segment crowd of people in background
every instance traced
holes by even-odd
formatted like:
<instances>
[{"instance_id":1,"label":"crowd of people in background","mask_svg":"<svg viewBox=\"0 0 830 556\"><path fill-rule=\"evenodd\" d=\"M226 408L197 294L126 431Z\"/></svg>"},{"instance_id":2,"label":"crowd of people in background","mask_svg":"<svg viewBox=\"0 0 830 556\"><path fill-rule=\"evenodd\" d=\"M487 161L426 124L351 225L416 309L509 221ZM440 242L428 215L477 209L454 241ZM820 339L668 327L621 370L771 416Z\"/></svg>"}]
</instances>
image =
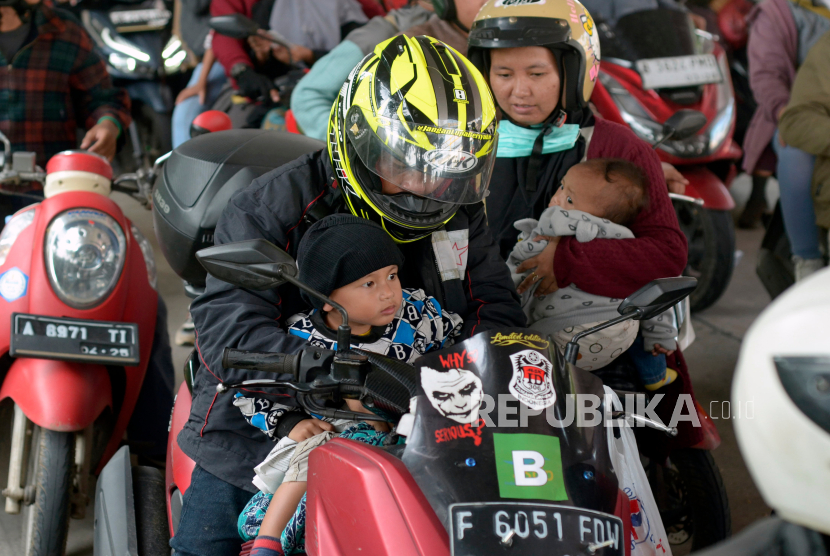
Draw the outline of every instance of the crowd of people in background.
<instances>
[{"instance_id":1,"label":"crowd of people in background","mask_svg":"<svg viewBox=\"0 0 830 556\"><path fill-rule=\"evenodd\" d=\"M468 30L483 1L437 2L438 9L430 0L177 0L178 33L195 65L187 86L176 97L172 120L172 144L174 148L190 138L190 124L198 114L212 107L231 113L236 127L265 127L282 130L289 124L308 136L324 140L330 108L351 68L377 44L399 33L434 36L466 55ZM103 60L95 53L89 37L75 20L53 7L62 1L10 0L0 3L0 65L16 69L2 80L0 128L10 138L14 150L35 150L41 167L52 154L79 145L112 158L130 122L130 102L123 90L113 88ZM821 144L795 136L793 124L786 133L778 125L790 101L796 76L812 49L830 28L830 9L820 0L762 0L747 16L750 85L758 107L744 136L742 167L752 178L752 191L737 224L750 229L774 208L767 206L768 177L776 175L781 191L781 209L793 257L795 278L802 279L823 266L826 256L827 192ZM685 9L673 0L587 0L583 3L597 20L610 23L634 11L657 8ZM237 13L252 19L261 28L260 35L238 40L210 31L210 17ZM691 16L701 29L723 2L693 2ZM45 94L45 79L29 79L48 68L50 78L59 80L58 94ZM70 55L55 56L56 51L68 46ZM285 89L274 80L288 75ZM271 41L269 33L282 39L282 45ZM86 130L80 141L75 136L79 128Z\"/></svg>"}]
</instances>

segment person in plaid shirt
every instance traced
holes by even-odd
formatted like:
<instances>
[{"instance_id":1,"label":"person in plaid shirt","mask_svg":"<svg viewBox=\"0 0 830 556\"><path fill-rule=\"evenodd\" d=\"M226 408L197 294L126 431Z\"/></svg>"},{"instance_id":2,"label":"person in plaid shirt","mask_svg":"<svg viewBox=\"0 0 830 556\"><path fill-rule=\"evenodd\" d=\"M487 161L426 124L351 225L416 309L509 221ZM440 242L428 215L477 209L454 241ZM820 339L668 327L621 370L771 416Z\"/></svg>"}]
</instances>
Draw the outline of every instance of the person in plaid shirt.
<instances>
[{"instance_id":1,"label":"person in plaid shirt","mask_svg":"<svg viewBox=\"0 0 830 556\"><path fill-rule=\"evenodd\" d=\"M129 97L124 89L114 88L103 60L94 50L94 42L74 16L62 10L24 0L0 0L0 129L10 140L13 151L32 151L36 153L38 165L44 166L49 158L59 152L77 147L76 129L81 126L87 130L80 147L112 159L116 152L117 139L131 122Z\"/></svg>"}]
</instances>

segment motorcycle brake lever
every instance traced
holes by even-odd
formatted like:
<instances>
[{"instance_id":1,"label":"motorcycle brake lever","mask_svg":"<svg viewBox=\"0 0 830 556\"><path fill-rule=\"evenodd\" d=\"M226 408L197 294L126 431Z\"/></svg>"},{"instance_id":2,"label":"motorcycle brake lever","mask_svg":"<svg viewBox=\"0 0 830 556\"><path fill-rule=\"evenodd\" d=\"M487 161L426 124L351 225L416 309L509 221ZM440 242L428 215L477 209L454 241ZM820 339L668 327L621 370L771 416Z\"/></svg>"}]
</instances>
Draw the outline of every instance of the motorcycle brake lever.
<instances>
[{"instance_id":1,"label":"motorcycle brake lever","mask_svg":"<svg viewBox=\"0 0 830 556\"><path fill-rule=\"evenodd\" d=\"M284 388L295 391L299 393L319 395L325 395L333 389L327 388L323 389L313 387L308 384L274 380L262 379L249 380L229 383L221 382L216 386L217 393L224 393L231 389L251 387L273 387Z\"/></svg>"},{"instance_id":2,"label":"motorcycle brake lever","mask_svg":"<svg viewBox=\"0 0 830 556\"><path fill-rule=\"evenodd\" d=\"M626 420L630 417L632 419L646 426L663 432L669 436L674 437L678 436L678 429L675 427L671 427L664 425L664 424L641 415L634 413L627 413L623 411L611 411L611 419L617 419L622 418Z\"/></svg>"}]
</instances>

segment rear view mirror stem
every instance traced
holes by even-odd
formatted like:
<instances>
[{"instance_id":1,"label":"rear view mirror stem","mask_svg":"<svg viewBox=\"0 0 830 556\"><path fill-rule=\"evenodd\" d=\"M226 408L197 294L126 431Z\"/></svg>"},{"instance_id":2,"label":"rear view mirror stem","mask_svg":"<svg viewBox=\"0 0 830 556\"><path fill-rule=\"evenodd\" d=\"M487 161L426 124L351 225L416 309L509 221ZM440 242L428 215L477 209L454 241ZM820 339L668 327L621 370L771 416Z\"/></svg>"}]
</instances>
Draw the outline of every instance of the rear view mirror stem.
<instances>
[{"instance_id":1,"label":"rear view mirror stem","mask_svg":"<svg viewBox=\"0 0 830 556\"><path fill-rule=\"evenodd\" d=\"M576 365L579 353L579 348L578 341L587 336L622 322L633 319L637 319L645 313L642 309L638 308L626 314L576 334L566 345L564 358L572 365Z\"/></svg>"},{"instance_id":2,"label":"rear view mirror stem","mask_svg":"<svg viewBox=\"0 0 830 556\"><path fill-rule=\"evenodd\" d=\"M348 319L348 314L343 306L335 302L321 293L311 288L293 277L293 267L286 265L279 265L275 278L279 278L293 285L312 296L332 306L340 313L342 321L337 331L337 352L346 351L350 350L351 338L350 340L351 331Z\"/></svg>"}]
</instances>

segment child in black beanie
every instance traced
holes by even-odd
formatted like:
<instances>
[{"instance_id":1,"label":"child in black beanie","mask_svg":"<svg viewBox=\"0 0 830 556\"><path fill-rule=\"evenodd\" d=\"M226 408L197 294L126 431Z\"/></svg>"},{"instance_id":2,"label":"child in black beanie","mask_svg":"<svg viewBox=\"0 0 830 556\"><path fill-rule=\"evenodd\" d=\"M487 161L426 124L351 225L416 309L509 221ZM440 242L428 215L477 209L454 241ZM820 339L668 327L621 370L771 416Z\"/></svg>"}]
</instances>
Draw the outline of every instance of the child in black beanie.
<instances>
[{"instance_id":1,"label":"child in black beanie","mask_svg":"<svg viewBox=\"0 0 830 556\"><path fill-rule=\"evenodd\" d=\"M348 214L335 214L322 219L309 228L298 247L299 279L345 307L348 313L353 336L352 346L409 362L428 351L451 345L451 338L457 335L463 322L459 316L443 309L437 301L418 289L402 289L397 274L405 259L390 236L374 222ZM330 306L303 293L303 297L314 307L313 311L287 318L288 333L307 339L310 344L329 349L336 349L336 331L341 322L341 315Z\"/></svg>"},{"instance_id":2,"label":"child in black beanie","mask_svg":"<svg viewBox=\"0 0 830 556\"><path fill-rule=\"evenodd\" d=\"M300 280L343 306L348 313L354 347L410 362L426 352L450 345L464 323L458 315L442 309L438 301L418 289L403 289L397 275L404 262L403 254L383 228L369 220L345 214L335 214L322 219L310 227L299 244L297 260ZM327 423L316 422L323 431L298 443L286 437L282 438L263 463L257 466L254 484L261 490L248 504L239 519L240 536L247 541L262 531L251 552L267 556L303 550L308 452L337 435L370 444L380 445L389 440L388 430L362 423L340 420ZM341 315L329 305L304 293L302 297L315 308L310 312L296 315L287 320L289 333L306 339L312 345L333 350L337 346L336 331L341 322ZM289 408L237 393L234 403L250 423L272 437L280 418ZM367 411L358 400L346 400L352 411ZM270 509L270 495L276 488L274 507Z\"/></svg>"}]
</instances>

